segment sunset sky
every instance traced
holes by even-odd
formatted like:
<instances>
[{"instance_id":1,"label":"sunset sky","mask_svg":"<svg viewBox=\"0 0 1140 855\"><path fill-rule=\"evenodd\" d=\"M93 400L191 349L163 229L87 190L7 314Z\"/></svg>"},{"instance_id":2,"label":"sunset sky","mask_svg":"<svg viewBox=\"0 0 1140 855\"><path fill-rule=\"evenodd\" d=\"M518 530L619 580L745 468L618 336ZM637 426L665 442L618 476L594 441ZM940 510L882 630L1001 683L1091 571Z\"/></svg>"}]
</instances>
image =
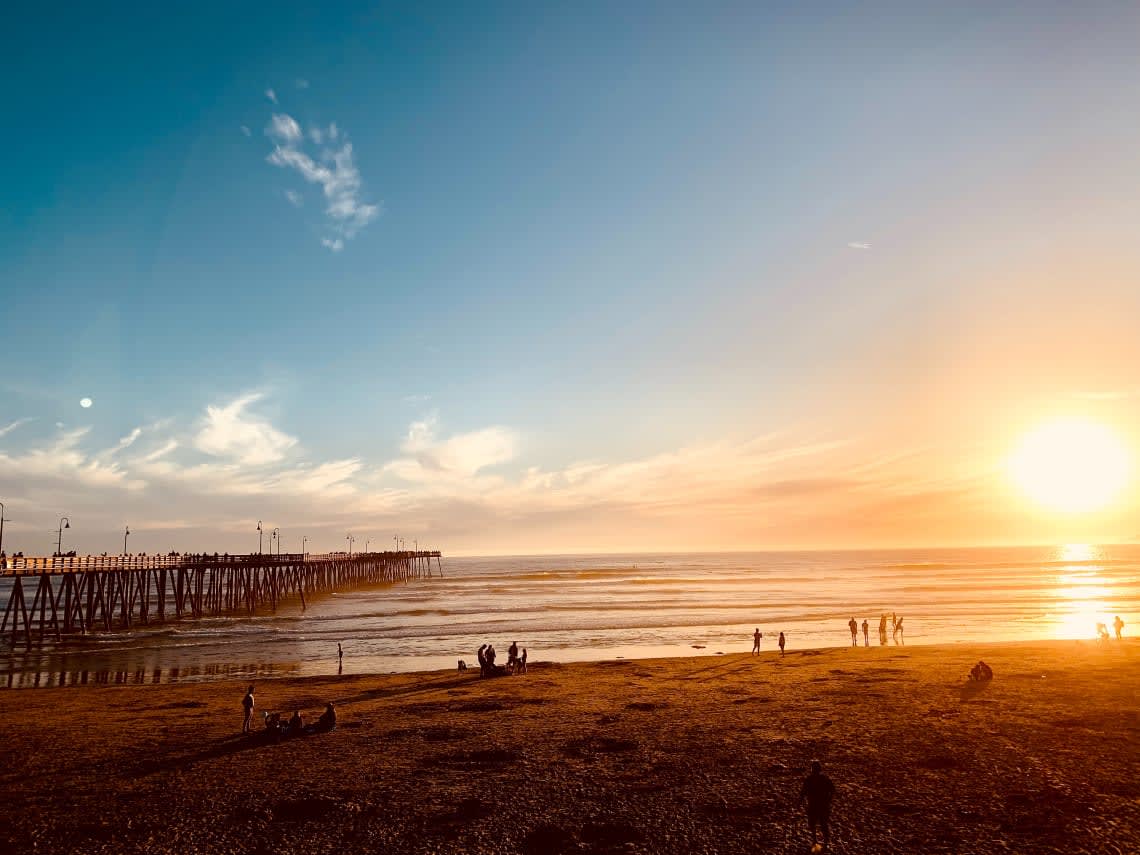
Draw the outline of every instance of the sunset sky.
<instances>
[{"instance_id":1,"label":"sunset sky","mask_svg":"<svg viewBox=\"0 0 1140 855\"><path fill-rule=\"evenodd\" d=\"M174 10L163 4L14 9L0 34L0 94L5 107L0 163L0 486L6 550L50 554L61 514L70 518L64 549L117 552L129 524L132 550L255 550L257 521L282 528L285 550L343 548L346 534L390 546L394 533L453 554L956 545L1140 539L1140 6L1133 4L830 4L813 9L783 4L341 5L324 9L203 3ZM1062 418L1100 425L1124 450L1105 464L1124 473L1103 508L1052 510L1018 487L1009 467L1032 431Z\"/></svg>"}]
</instances>

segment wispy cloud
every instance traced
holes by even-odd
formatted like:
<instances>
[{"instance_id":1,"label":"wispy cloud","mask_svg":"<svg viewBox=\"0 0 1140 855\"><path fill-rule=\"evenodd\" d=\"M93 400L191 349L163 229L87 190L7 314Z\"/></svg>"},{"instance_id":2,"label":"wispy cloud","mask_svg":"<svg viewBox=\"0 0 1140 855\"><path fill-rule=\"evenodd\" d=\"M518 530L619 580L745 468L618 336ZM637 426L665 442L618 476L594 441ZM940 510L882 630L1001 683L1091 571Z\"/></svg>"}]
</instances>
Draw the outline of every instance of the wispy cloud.
<instances>
[{"instance_id":1,"label":"wispy cloud","mask_svg":"<svg viewBox=\"0 0 1140 855\"><path fill-rule=\"evenodd\" d=\"M1 428L0 429L0 437L3 437L22 426L34 420L31 418L22 418L16 420Z\"/></svg>"},{"instance_id":2,"label":"wispy cloud","mask_svg":"<svg viewBox=\"0 0 1140 855\"><path fill-rule=\"evenodd\" d=\"M284 194L287 200L295 207L301 208L303 204L303 197L297 192L293 190L285 190Z\"/></svg>"},{"instance_id":3,"label":"wispy cloud","mask_svg":"<svg viewBox=\"0 0 1140 855\"><path fill-rule=\"evenodd\" d=\"M247 138L252 136L252 132L250 128L245 125L241 125L240 129L243 135L247 137Z\"/></svg>"},{"instance_id":4,"label":"wispy cloud","mask_svg":"<svg viewBox=\"0 0 1140 855\"><path fill-rule=\"evenodd\" d=\"M518 438L515 432L505 427L495 426L442 439L437 436L439 421L437 415L414 422L410 426L401 447L406 456L385 464L384 471L406 481L467 480L486 469L512 460L515 456Z\"/></svg>"},{"instance_id":5,"label":"wispy cloud","mask_svg":"<svg viewBox=\"0 0 1140 855\"><path fill-rule=\"evenodd\" d=\"M869 243L863 242L857 242L853 241L847 243L847 247L858 250L868 250L872 247Z\"/></svg>"},{"instance_id":6,"label":"wispy cloud","mask_svg":"<svg viewBox=\"0 0 1140 855\"><path fill-rule=\"evenodd\" d=\"M303 78L298 78L296 81L296 88L303 90L310 88L310 84L308 80Z\"/></svg>"},{"instance_id":7,"label":"wispy cloud","mask_svg":"<svg viewBox=\"0 0 1140 855\"><path fill-rule=\"evenodd\" d=\"M273 88L267 88L264 93L267 99L274 104L278 104L278 99L276 94Z\"/></svg>"},{"instance_id":8,"label":"wispy cloud","mask_svg":"<svg viewBox=\"0 0 1140 855\"><path fill-rule=\"evenodd\" d=\"M214 456L228 458L240 464L251 465L269 464L282 460L290 449L297 444L297 439L284 433L271 425L268 421L249 412L248 408L262 398L261 394L251 393L240 397L225 406L209 406L202 426L194 439L194 448Z\"/></svg>"},{"instance_id":9,"label":"wispy cloud","mask_svg":"<svg viewBox=\"0 0 1140 855\"><path fill-rule=\"evenodd\" d=\"M315 146L327 141L331 147L323 147L313 155L305 150L306 141L297 120L286 114L274 114L266 132L276 145L266 160L273 165L296 172L303 180L320 188L325 201L327 234L321 238L322 245L335 252L343 250L345 243L379 215L379 206L365 202L362 195L362 179L354 158L352 143L341 139L342 134L334 122L326 129L310 128L309 139Z\"/></svg>"}]
</instances>

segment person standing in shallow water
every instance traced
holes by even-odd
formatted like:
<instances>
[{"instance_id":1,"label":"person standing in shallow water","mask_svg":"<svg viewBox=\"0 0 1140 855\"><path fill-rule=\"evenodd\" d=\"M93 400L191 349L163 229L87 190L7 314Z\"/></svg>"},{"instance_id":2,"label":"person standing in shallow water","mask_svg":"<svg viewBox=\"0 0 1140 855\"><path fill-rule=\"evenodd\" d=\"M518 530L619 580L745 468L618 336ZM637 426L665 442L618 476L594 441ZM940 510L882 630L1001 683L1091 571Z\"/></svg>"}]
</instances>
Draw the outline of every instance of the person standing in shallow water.
<instances>
[{"instance_id":1,"label":"person standing in shallow water","mask_svg":"<svg viewBox=\"0 0 1140 855\"><path fill-rule=\"evenodd\" d=\"M254 685L249 685L247 692L243 699L242 704L244 713L242 729L243 734L249 733L251 729L252 716L255 703L254 694Z\"/></svg>"},{"instance_id":2,"label":"person standing in shallow water","mask_svg":"<svg viewBox=\"0 0 1140 855\"><path fill-rule=\"evenodd\" d=\"M752 653L759 656L762 634L758 628L756 628L753 635L753 644Z\"/></svg>"},{"instance_id":3,"label":"person standing in shallow water","mask_svg":"<svg viewBox=\"0 0 1140 855\"><path fill-rule=\"evenodd\" d=\"M848 622L848 626L851 637L851 643L853 647L857 647L858 624L853 616Z\"/></svg>"},{"instance_id":4,"label":"person standing in shallow water","mask_svg":"<svg viewBox=\"0 0 1140 855\"><path fill-rule=\"evenodd\" d=\"M887 617L885 613L882 613L880 618L879 631L880 646L887 645L888 642L887 637Z\"/></svg>"},{"instance_id":5,"label":"person standing in shallow water","mask_svg":"<svg viewBox=\"0 0 1140 855\"><path fill-rule=\"evenodd\" d=\"M1116 615L1113 623L1116 639L1121 641L1122 637L1122 630L1124 626L1124 623L1118 614Z\"/></svg>"},{"instance_id":6,"label":"person standing in shallow water","mask_svg":"<svg viewBox=\"0 0 1140 855\"><path fill-rule=\"evenodd\" d=\"M781 656L785 655L784 654L785 643L786 643L784 632L780 632L778 640L778 644L780 649Z\"/></svg>"},{"instance_id":7,"label":"person standing in shallow water","mask_svg":"<svg viewBox=\"0 0 1140 855\"><path fill-rule=\"evenodd\" d=\"M803 781L798 802L799 806L807 801L807 818L813 851L816 843L817 826L822 832L823 846L826 850L829 845L829 824L831 804L835 793L834 785L827 775L822 774L820 761L812 761L811 766L811 774Z\"/></svg>"},{"instance_id":8,"label":"person standing in shallow water","mask_svg":"<svg viewBox=\"0 0 1140 855\"><path fill-rule=\"evenodd\" d=\"M861 625L862 631L864 636L865 646L869 648L869 623L865 618Z\"/></svg>"}]
</instances>

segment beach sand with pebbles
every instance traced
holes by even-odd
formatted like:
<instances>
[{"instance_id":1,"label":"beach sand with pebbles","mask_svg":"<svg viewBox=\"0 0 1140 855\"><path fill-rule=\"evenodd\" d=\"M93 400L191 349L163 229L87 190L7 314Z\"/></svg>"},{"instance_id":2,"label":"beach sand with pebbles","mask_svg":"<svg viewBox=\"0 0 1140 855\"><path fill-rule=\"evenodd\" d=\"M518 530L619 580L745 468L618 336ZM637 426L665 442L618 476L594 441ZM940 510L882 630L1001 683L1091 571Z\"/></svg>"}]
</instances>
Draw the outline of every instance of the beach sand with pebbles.
<instances>
[{"instance_id":1,"label":"beach sand with pebbles","mask_svg":"<svg viewBox=\"0 0 1140 855\"><path fill-rule=\"evenodd\" d=\"M256 686L257 710L298 710L313 721L329 699L338 706L337 731L270 744L260 736L240 736L242 684L154 685L7 691L0 693L5 738L0 746L0 849L5 852L84 853L521 853L598 852L805 853L810 843L796 796L811 759L820 759L836 785L832 851L848 853L1140 852L1140 642L1060 642L811 650L704 658L560 664L533 662L528 675L481 680L476 671L267 680ZM964 677L979 658L991 664L996 676L991 684L968 685Z\"/></svg>"}]
</instances>

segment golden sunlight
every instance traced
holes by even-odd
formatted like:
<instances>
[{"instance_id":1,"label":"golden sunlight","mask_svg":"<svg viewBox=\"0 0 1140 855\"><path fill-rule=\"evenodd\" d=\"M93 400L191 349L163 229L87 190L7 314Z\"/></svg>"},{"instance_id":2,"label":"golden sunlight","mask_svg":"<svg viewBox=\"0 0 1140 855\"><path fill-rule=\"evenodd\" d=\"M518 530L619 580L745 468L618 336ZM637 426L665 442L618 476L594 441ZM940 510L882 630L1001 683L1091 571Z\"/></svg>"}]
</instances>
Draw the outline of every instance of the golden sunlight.
<instances>
[{"instance_id":1,"label":"golden sunlight","mask_svg":"<svg viewBox=\"0 0 1140 855\"><path fill-rule=\"evenodd\" d=\"M1008 466L1011 479L1030 499L1052 510L1070 513L1084 513L1102 509L1114 500L1126 485L1129 479L1132 461L1128 449L1115 433L1103 424L1081 419L1065 419L1044 424L1025 435L1010 458Z\"/></svg>"}]
</instances>

